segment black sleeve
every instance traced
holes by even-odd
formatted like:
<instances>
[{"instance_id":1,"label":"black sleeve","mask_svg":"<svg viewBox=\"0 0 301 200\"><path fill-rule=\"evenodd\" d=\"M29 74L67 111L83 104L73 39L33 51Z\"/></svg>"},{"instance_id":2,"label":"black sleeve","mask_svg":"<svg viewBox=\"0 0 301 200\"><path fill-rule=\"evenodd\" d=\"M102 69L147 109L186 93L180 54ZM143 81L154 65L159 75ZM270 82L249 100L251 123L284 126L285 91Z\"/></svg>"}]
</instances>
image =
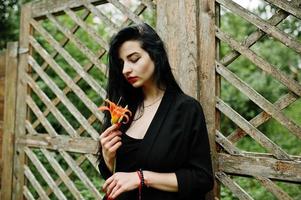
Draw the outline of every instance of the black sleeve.
<instances>
[{"instance_id":1,"label":"black sleeve","mask_svg":"<svg viewBox=\"0 0 301 200\"><path fill-rule=\"evenodd\" d=\"M107 166L102 156L99 160L98 168L99 168L100 173L102 177L102 178L106 180L107 179L111 176L113 175Z\"/></svg>"},{"instance_id":2,"label":"black sleeve","mask_svg":"<svg viewBox=\"0 0 301 200\"><path fill-rule=\"evenodd\" d=\"M203 111L201 106L198 101L194 100L190 100L181 106L181 118L184 123L182 123L181 127L184 131L185 137L188 136L187 140L185 140L187 148L187 164L185 164L185 167L180 169L175 172L177 177L179 194L182 199L189 199L197 196L201 194L205 194L212 189L214 183L213 178L211 160L210 151L207 128L206 127Z\"/></svg>"}]
</instances>

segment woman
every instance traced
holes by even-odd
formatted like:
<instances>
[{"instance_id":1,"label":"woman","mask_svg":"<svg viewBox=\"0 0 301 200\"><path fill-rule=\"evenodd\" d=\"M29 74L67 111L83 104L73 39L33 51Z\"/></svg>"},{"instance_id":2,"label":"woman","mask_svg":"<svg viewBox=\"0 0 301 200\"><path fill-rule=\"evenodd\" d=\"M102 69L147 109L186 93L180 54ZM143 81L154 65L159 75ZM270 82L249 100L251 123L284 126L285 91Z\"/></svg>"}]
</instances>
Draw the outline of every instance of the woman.
<instances>
[{"instance_id":1,"label":"woman","mask_svg":"<svg viewBox=\"0 0 301 200\"><path fill-rule=\"evenodd\" d=\"M128 105L129 110L133 113L128 124L123 124L120 128L116 125L110 125L110 116L105 114L104 130L100 137L100 148L99 153L100 157L99 169L105 181L103 189L107 197L122 200L133 200L137 199L150 200L185 200L204 199L205 194L213 187L213 179L207 130L201 105L194 99L184 94L174 79L163 43L155 31L148 24L140 24L124 28L115 35L111 41L109 53L109 75L107 93L110 100L124 106ZM116 164L116 173L112 173Z\"/></svg>"}]
</instances>

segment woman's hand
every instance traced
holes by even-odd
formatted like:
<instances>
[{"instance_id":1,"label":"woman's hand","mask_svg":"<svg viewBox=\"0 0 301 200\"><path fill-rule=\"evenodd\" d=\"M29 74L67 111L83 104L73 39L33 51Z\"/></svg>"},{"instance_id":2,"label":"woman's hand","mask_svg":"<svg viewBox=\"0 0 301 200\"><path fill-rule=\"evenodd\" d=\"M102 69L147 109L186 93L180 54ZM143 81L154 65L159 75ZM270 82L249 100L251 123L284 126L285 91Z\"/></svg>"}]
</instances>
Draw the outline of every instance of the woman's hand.
<instances>
[{"instance_id":1,"label":"woman's hand","mask_svg":"<svg viewBox=\"0 0 301 200\"><path fill-rule=\"evenodd\" d=\"M138 188L139 184L140 184L140 180L138 175L137 172L132 172L128 173L122 172L118 172L114 174L111 177L106 180L103 186L103 191L106 192L107 196L107 197L115 199L117 197L122 193L125 192L130 191L134 189Z\"/></svg>"},{"instance_id":2,"label":"woman's hand","mask_svg":"<svg viewBox=\"0 0 301 200\"><path fill-rule=\"evenodd\" d=\"M102 154L105 162L111 172L113 171L114 161L116 156L116 152L118 148L122 145L121 141L121 137L120 137L122 133L118 130L119 126L120 125L114 124L105 130L100 136L100 144L102 148Z\"/></svg>"}]
</instances>

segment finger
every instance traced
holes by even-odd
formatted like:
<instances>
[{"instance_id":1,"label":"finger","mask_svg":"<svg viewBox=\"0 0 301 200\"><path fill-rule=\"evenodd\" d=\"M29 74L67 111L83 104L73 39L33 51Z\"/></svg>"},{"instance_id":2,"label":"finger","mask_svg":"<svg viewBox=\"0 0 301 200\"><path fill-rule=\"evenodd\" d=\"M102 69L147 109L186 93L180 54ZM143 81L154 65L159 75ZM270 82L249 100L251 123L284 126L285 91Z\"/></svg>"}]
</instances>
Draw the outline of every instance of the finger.
<instances>
[{"instance_id":1,"label":"finger","mask_svg":"<svg viewBox=\"0 0 301 200\"><path fill-rule=\"evenodd\" d=\"M107 190L107 186L112 182L113 178L113 176L111 176L111 177L107 179L104 183L102 187L105 192Z\"/></svg>"},{"instance_id":2,"label":"finger","mask_svg":"<svg viewBox=\"0 0 301 200\"><path fill-rule=\"evenodd\" d=\"M107 150L111 153L118 151L116 150L123 144L121 142L117 142L115 145L108 149L110 150Z\"/></svg>"},{"instance_id":3,"label":"finger","mask_svg":"<svg viewBox=\"0 0 301 200\"><path fill-rule=\"evenodd\" d=\"M117 142L121 141L121 137L117 136L113 138L111 139L113 140L108 141L107 144L109 144L110 147L114 146Z\"/></svg>"},{"instance_id":4,"label":"finger","mask_svg":"<svg viewBox=\"0 0 301 200\"><path fill-rule=\"evenodd\" d=\"M101 137L105 137L109 135L110 133L111 132L118 128L118 125L117 124L113 124L113 125L107 128L100 136Z\"/></svg>"},{"instance_id":5,"label":"finger","mask_svg":"<svg viewBox=\"0 0 301 200\"><path fill-rule=\"evenodd\" d=\"M102 146L106 144L107 142L111 141L114 137L119 136L122 134L120 131L115 131L113 132L109 135L109 136L101 138L100 142Z\"/></svg>"},{"instance_id":6,"label":"finger","mask_svg":"<svg viewBox=\"0 0 301 200\"><path fill-rule=\"evenodd\" d=\"M116 186L117 181L115 179L108 185L107 190L106 192L108 196L110 196L112 191Z\"/></svg>"},{"instance_id":7,"label":"finger","mask_svg":"<svg viewBox=\"0 0 301 200\"><path fill-rule=\"evenodd\" d=\"M110 198L114 199L118 197L122 192L124 192L122 188L123 187L118 184L116 184L116 185L113 189L109 196Z\"/></svg>"}]
</instances>

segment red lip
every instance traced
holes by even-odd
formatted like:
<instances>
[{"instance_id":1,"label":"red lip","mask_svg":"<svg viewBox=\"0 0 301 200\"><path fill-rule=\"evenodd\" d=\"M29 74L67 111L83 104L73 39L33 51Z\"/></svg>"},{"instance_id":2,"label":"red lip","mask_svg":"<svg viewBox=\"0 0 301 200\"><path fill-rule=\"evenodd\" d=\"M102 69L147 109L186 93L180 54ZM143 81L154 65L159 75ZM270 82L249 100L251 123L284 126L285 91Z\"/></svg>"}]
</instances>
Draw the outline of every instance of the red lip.
<instances>
[{"instance_id":1,"label":"red lip","mask_svg":"<svg viewBox=\"0 0 301 200\"><path fill-rule=\"evenodd\" d=\"M138 79L138 77L129 77L128 76L127 81L132 84L136 82Z\"/></svg>"}]
</instances>

